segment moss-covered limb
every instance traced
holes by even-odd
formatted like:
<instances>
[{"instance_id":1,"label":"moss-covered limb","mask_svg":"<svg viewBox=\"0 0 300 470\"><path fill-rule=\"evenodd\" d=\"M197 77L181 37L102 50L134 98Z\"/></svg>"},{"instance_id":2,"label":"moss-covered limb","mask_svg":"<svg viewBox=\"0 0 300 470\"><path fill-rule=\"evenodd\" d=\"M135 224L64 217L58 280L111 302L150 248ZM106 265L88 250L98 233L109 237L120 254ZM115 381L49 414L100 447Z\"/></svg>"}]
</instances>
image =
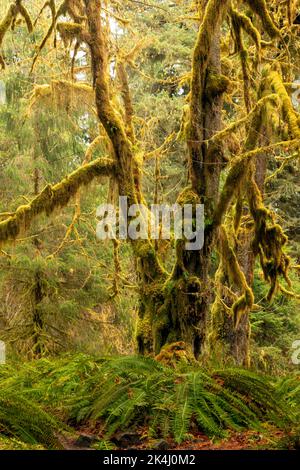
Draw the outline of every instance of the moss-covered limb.
<instances>
[{"instance_id":1,"label":"moss-covered limb","mask_svg":"<svg viewBox=\"0 0 300 470\"><path fill-rule=\"evenodd\" d=\"M253 12L257 14L260 18L264 29L268 34L271 38L280 37L280 31L273 20L268 9L267 5L266 0L244 0L244 3L248 5Z\"/></svg>"},{"instance_id":2,"label":"moss-covered limb","mask_svg":"<svg viewBox=\"0 0 300 470\"><path fill-rule=\"evenodd\" d=\"M248 114L244 117L235 121L224 129L214 134L210 139L205 142L209 143L213 143L217 144L224 140L241 127L248 124L253 118L255 114L259 113L265 104L270 100L274 105L279 106L280 100L278 94L274 93L263 97L263 98L259 99L255 105Z\"/></svg>"},{"instance_id":3,"label":"moss-covered limb","mask_svg":"<svg viewBox=\"0 0 300 470\"><path fill-rule=\"evenodd\" d=\"M27 205L20 206L12 216L0 223L0 246L17 238L20 234L28 229L35 218L41 214L50 215L55 209L65 207L73 196L75 196L80 187L88 185L94 179L101 176L107 176L113 174L115 169L113 161L106 159L98 159L89 164L84 165L69 175L59 183L52 186L50 185L46 186L42 192Z\"/></svg>"},{"instance_id":4,"label":"moss-covered limb","mask_svg":"<svg viewBox=\"0 0 300 470\"><path fill-rule=\"evenodd\" d=\"M255 44L259 54L260 54L261 50L261 35L259 31L253 24L250 18L243 13L231 7L230 11L230 15L236 25L240 25L238 26L245 31L252 39Z\"/></svg>"},{"instance_id":5,"label":"moss-covered limb","mask_svg":"<svg viewBox=\"0 0 300 470\"><path fill-rule=\"evenodd\" d=\"M290 286L291 284L288 273L290 262L290 258L285 254L284 248L287 242L287 238L283 232L282 228L276 223L274 215L264 206L262 194L262 190L259 188L255 179L255 169L253 163L250 167L250 177L247 184L247 195L250 209L255 225L254 253L259 256L265 279L269 282L271 286L267 297L270 301L280 287L279 280L281 275ZM300 129L298 117L294 110L289 96L279 73L275 71L266 70L264 82L266 87L272 92L277 94L280 100L283 119L288 125L293 141L274 144L278 146L282 144L286 147L299 146ZM263 118L266 123L269 120L268 115L269 110L266 108Z\"/></svg>"},{"instance_id":6,"label":"moss-covered limb","mask_svg":"<svg viewBox=\"0 0 300 470\"><path fill-rule=\"evenodd\" d=\"M278 95L282 104L282 108L283 120L288 124L290 133L294 139L300 139L300 120L293 107L290 96L289 96L283 81L280 75L277 71L270 71L266 70L266 80L269 84L271 90Z\"/></svg>"},{"instance_id":7,"label":"moss-covered limb","mask_svg":"<svg viewBox=\"0 0 300 470\"><path fill-rule=\"evenodd\" d=\"M51 11L51 15L52 19L55 18L56 14L56 7L55 0L46 0L46 1L40 10L38 14L34 23L34 27L38 22L38 21L40 18L45 9L49 8Z\"/></svg>"},{"instance_id":8,"label":"moss-covered limb","mask_svg":"<svg viewBox=\"0 0 300 470\"><path fill-rule=\"evenodd\" d=\"M27 28L29 33L32 33L33 29L33 24L29 13L26 8L25 8L21 2L22 1L17 1L18 12L24 19L26 23Z\"/></svg>"},{"instance_id":9,"label":"moss-covered limb","mask_svg":"<svg viewBox=\"0 0 300 470\"><path fill-rule=\"evenodd\" d=\"M99 120L106 132L112 144L116 167L115 172L118 184L119 194L127 197L129 205L139 203L142 199L141 186L140 182L141 174L139 166L134 154L133 144L126 130L126 124L116 110L110 99L111 94L106 31L101 14L101 0L84 0L89 39L88 44L91 52L93 81L95 90L96 107ZM156 283L164 279L166 274L158 258L151 240L132 240L132 246L137 265L142 306L150 302L152 308L155 302ZM148 340L143 340L142 331L139 336L142 352L144 343L148 344ZM126 91L126 101L128 96ZM149 309L145 307L146 312Z\"/></svg>"},{"instance_id":10,"label":"moss-covered limb","mask_svg":"<svg viewBox=\"0 0 300 470\"><path fill-rule=\"evenodd\" d=\"M33 25L29 14L26 8L22 4L21 0L17 0L10 5L8 9L6 14L3 19L0 23L0 49L2 46L3 40L5 35L9 29L9 28L13 26L16 19L18 15L21 15L24 19L26 23L29 33L33 32ZM5 69L5 62L3 57L0 53L0 65Z\"/></svg>"},{"instance_id":11,"label":"moss-covered limb","mask_svg":"<svg viewBox=\"0 0 300 470\"><path fill-rule=\"evenodd\" d=\"M290 99L278 72L266 72L261 85L260 95L264 95L268 89L271 94L267 94L259 100L253 112L250 128L245 145L246 152L233 161L220 196L220 198L213 217L214 225L217 226L221 223L226 212L236 194L243 183L248 170L250 161L255 157L268 151L284 146L289 148L298 147L300 134L298 117L294 110ZM279 142L262 147L255 148L256 146L262 123L271 118L270 113L273 113L273 106L281 106L283 117L288 124L293 140ZM218 133L215 137L218 138Z\"/></svg>"},{"instance_id":12,"label":"moss-covered limb","mask_svg":"<svg viewBox=\"0 0 300 470\"><path fill-rule=\"evenodd\" d=\"M105 144L106 144L106 136L100 135L93 140L87 149L85 154L84 163L83 161L84 164L89 163L92 159L93 155L96 150L102 143Z\"/></svg>"},{"instance_id":13,"label":"moss-covered limb","mask_svg":"<svg viewBox=\"0 0 300 470\"><path fill-rule=\"evenodd\" d=\"M262 109L260 106L254 114L251 121L250 128L245 145L245 149L249 150L250 152L244 156L242 155L237 158L233 163L226 178L223 189L220 195L220 197L213 216L213 224L216 229L220 225L230 205L234 198L240 190L244 182L247 172L249 161L251 160L252 156L251 150L255 148L262 124Z\"/></svg>"},{"instance_id":14,"label":"moss-covered limb","mask_svg":"<svg viewBox=\"0 0 300 470\"><path fill-rule=\"evenodd\" d=\"M275 161L276 160L279 162L281 162L281 165L270 175L265 179L266 183L268 183L268 182L282 173L286 166L295 160L299 160L299 151L295 151L297 152L293 154L288 157L275 157Z\"/></svg>"},{"instance_id":15,"label":"moss-covered limb","mask_svg":"<svg viewBox=\"0 0 300 470\"><path fill-rule=\"evenodd\" d=\"M159 158L166 154L171 146L175 139L178 139L178 134L175 133L177 132L173 132L169 135L168 135L160 147L156 148L156 149L144 154L144 160L147 160L153 158Z\"/></svg>"},{"instance_id":16,"label":"moss-covered limb","mask_svg":"<svg viewBox=\"0 0 300 470\"><path fill-rule=\"evenodd\" d=\"M204 16L199 31L193 54L192 63L191 86L189 122L186 129L186 137L189 150L190 172L193 189L201 193L201 183L203 179L203 162L202 147L205 136L205 126L203 122L205 99L205 93L208 68L212 66L211 60L217 41L219 47L219 41L216 37L219 33L222 20L230 3L230 0L225 0L221 2L217 0L208 0L206 6ZM222 82L222 90L214 90L214 95L221 95L224 90ZM202 7L199 3L200 14Z\"/></svg>"},{"instance_id":17,"label":"moss-covered limb","mask_svg":"<svg viewBox=\"0 0 300 470\"><path fill-rule=\"evenodd\" d=\"M259 147L255 149L240 155L233 161L227 177L216 208L213 219L213 224L216 228L221 223L232 201L243 184L250 162L256 157L267 152L273 151L282 147L291 149L294 148L299 148L299 139L295 139L290 141L283 141L268 145L263 147Z\"/></svg>"},{"instance_id":18,"label":"moss-covered limb","mask_svg":"<svg viewBox=\"0 0 300 470\"><path fill-rule=\"evenodd\" d=\"M222 260L223 268L227 275L230 283L236 287L242 294L241 296L236 299L232 306L232 311L235 325L237 328L241 317L244 313L248 313L252 308L254 303L254 296L252 290L247 282L246 277L239 264L236 253L233 247L230 245L228 236L225 227L221 225L219 232L219 252Z\"/></svg>"},{"instance_id":19,"label":"moss-covered limb","mask_svg":"<svg viewBox=\"0 0 300 470\"><path fill-rule=\"evenodd\" d=\"M12 3L9 7L7 12L0 24L0 48L2 45L2 43L5 35L11 26L15 17L16 17L18 11L17 7L15 3Z\"/></svg>"},{"instance_id":20,"label":"moss-covered limb","mask_svg":"<svg viewBox=\"0 0 300 470\"><path fill-rule=\"evenodd\" d=\"M249 113L251 108L250 88L251 84L250 70L249 68L248 53L244 43L242 32L243 31L242 24L240 20L239 13L232 9L231 10L231 20L233 37L235 42L235 50L239 53L242 71L243 78L244 98L245 103L247 112Z\"/></svg>"},{"instance_id":21,"label":"moss-covered limb","mask_svg":"<svg viewBox=\"0 0 300 470\"><path fill-rule=\"evenodd\" d=\"M135 135L133 125L133 120L134 112L128 80L125 64L121 60L117 64L117 72L118 78L120 82L121 88L121 93L124 105L125 113L125 119L126 131L128 136L132 143L136 142L135 141Z\"/></svg>"},{"instance_id":22,"label":"moss-covered limb","mask_svg":"<svg viewBox=\"0 0 300 470\"><path fill-rule=\"evenodd\" d=\"M209 0L206 7L204 17L200 27L195 48L194 50L192 64L191 93L191 109L196 111L194 115L198 116L197 109L202 100L203 82L208 67L210 54L212 45L216 31L220 24L221 20L225 13L229 5L230 1Z\"/></svg>"},{"instance_id":23,"label":"moss-covered limb","mask_svg":"<svg viewBox=\"0 0 300 470\"><path fill-rule=\"evenodd\" d=\"M89 45L91 51L92 63L92 70L96 96L96 105L99 119L106 131L112 143L117 163L117 173L121 195L127 195L130 204L136 203L139 199L137 195L140 185L136 184L133 171L134 159L132 145L127 135L123 121L115 110L110 100L110 92L108 66L107 48L106 39L102 25L101 10L101 0L85 0L86 13L90 38Z\"/></svg>"},{"instance_id":24,"label":"moss-covered limb","mask_svg":"<svg viewBox=\"0 0 300 470\"><path fill-rule=\"evenodd\" d=\"M38 49L34 57L33 62L31 68L31 72L32 72L41 52L45 46L51 36L52 32L54 31L57 19L55 0L50 0L45 3L40 12L38 18L39 18L42 13L47 7L50 9L51 13L51 19L52 17L51 23L46 33L38 47Z\"/></svg>"}]
</instances>

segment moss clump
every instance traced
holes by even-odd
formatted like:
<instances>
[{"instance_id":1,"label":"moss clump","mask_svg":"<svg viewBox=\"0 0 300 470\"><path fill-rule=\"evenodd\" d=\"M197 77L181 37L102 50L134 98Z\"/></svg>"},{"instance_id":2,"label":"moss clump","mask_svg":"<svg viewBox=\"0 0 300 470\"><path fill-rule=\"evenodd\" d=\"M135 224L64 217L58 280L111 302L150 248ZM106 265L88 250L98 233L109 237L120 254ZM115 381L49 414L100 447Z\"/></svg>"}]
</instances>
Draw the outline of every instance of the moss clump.
<instances>
[{"instance_id":1,"label":"moss clump","mask_svg":"<svg viewBox=\"0 0 300 470\"><path fill-rule=\"evenodd\" d=\"M61 36L63 40L65 47L66 47L75 39L79 39L80 36L82 32L83 28L81 24L68 22L64 22L60 23L57 23L57 30Z\"/></svg>"},{"instance_id":2,"label":"moss clump","mask_svg":"<svg viewBox=\"0 0 300 470\"><path fill-rule=\"evenodd\" d=\"M210 102L214 100L216 97L221 95L228 91L229 88L231 83L229 79L225 76L217 73L213 70L209 70L208 73L205 92L205 99Z\"/></svg>"},{"instance_id":3,"label":"moss clump","mask_svg":"<svg viewBox=\"0 0 300 470\"><path fill-rule=\"evenodd\" d=\"M201 203L200 200L201 202L199 195L190 187L186 187L180 194L177 199L177 204L178 204L183 207L184 205L189 204L193 205L194 206Z\"/></svg>"},{"instance_id":4,"label":"moss clump","mask_svg":"<svg viewBox=\"0 0 300 470\"><path fill-rule=\"evenodd\" d=\"M174 368L180 363L189 364L195 364L196 362L192 352L190 348L182 341L177 342L165 345L160 352L154 359L166 366Z\"/></svg>"}]
</instances>

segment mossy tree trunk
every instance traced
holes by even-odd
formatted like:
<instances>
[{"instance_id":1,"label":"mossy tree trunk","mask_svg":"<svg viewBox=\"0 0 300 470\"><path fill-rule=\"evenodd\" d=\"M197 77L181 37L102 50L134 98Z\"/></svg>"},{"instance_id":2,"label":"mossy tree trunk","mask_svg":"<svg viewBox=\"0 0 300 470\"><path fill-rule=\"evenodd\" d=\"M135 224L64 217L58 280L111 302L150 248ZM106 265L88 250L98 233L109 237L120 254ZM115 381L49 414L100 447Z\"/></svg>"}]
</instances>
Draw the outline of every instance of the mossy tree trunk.
<instances>
[{"instance_id":1,"label":"mossy tree trunk","mask_svg":"<svg viewBox=\"0 0 300 470\"><path fill-rule=\"evenodd\" d=\"M241 286L233 285L233 277L230 272L230 268L223 258L216 276L217 297L212 308L209 342L209 350L213 354L215 349L218 360L225 361L232 361L241 366L249 367L251 362L250 347L251 328L250 321L251 304L244 309L242 314L237 320L233 314L232 307L237 296L241 295ZM232 224L228 229L231 234L231 242L234 247L238 264L250 289L253 287L254 273L256 256L253 247L255 236L255 228L249 214L250 210L247 206L247 192L244 187L239 187ZM244 149L250 151L259 145L262 148L270 144L271 132L269 107L267 103L266 107L261 109L254 116L251 122L247 140ZM258 153L255 159L249 164L249 168L245 168L245 174L249 173L247 179L251 180L250 173L253 177L259 194L263 197L267 167L267 153ZM258 94L258 99L271 93L267 80L263 79Z\"/></svg>"},{"instance_id":2,"label":"mossy tree trunk","mask_svg":"<svg viewBox=\"0 0 300 470\"><path fill-rule=\"evenodd\" d=\"M207 312L212 300L209 287L209 273L213 236L210 224L218 194L219 180L223 156L221 151L214 146L206 146L205 141L221 128L222 96L229 82L221 74L220 51L220 34L222 21L229 1L220 2L213 0L208 3L199 32L193 58L193 66L190 111L190 119L186 136L189 154L191 186L185 190L179 199L181 204L190 203L204 203L206 208L207 231L203 250L193 251L186 251L183 242L177 244L177 259L171 276L167 277L166 273L160 264L152 241L132 241L140 284L140 322L138 330L138 347L140 353L159 353L160 349L167 343L183 341L191 348L195 356L199 356L205 338ZM91 51L96 100L99 119L106 131L113 145L116 164L116 173L120 194L128 197L129 204L136 203L142 200L141 189L132 143L132 134L129 120L132 113L126 112L127 123L123 123L116 114L110 101L108 66L106 39L101 22L101 0L85 0L89 29L88 43ZM121 68L125 109L130 109L125 72Z\"/></svg>"},{"instance_id":3,"label":"mossy tree trunk","mask_svg":"<svg viewBox=\"0 0 300 470\"><path fill-rule=\"evenodd\" d=\"M154 302L142 302L141 321L139 332L140 352L148 351L158 354L162 347L169 343L184 342L188 350L198 359L205 341L208 311L213 299L213 291L209 278L211 255L214 244L214 233L211 224L218 197L220 174L224 159L221 146L206 145L206 141L221 129L221 116L223 104L223 95L228 84L227 79L221 75L221 67L220 38L222 21L229 2L206 1L206 7L193 55L193 62L189 120L186 131L186 138L189 157L189 168L190 186L185 189L176 201L181 205L188 204L205 204L205 227L204 248L196 251L186 251L184 240L177 242L176 259L172 273L159 290L155 287L152 294ZM153 345L148 339L151 331ZM203 13L200 7L199 14Z\"/></svg>"}]
</instances>

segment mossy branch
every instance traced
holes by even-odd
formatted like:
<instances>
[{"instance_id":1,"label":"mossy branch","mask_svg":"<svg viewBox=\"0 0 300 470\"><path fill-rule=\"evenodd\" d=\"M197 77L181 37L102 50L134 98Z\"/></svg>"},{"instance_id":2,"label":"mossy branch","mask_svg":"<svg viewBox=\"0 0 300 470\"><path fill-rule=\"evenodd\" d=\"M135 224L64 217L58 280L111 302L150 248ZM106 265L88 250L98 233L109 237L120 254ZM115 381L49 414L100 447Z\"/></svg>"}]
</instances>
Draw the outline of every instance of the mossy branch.
<instances>
[{"instance_id":1,"label":"mossy branch","mask_svg":"<svg viewBox=\"0 0 300 470\"><path fill-rule=\"evenodd\" d=\"M28 229L35 218L39 215L44 213L49 216L56 209L61 208L66 206L72 197L74 197L80 188L89 184L95 178L103 176L108 176L114 174L114 164L112 160L100 158L86 165L83 165L60 182L54 185L47 185L41 193L28 204L18 208L14 214L2 222L0 222L0 247L6 243L15 240L20 234Z\"/></svg>"},{"instance_id":2,"label":"mossy branch","mask_svg":"<svg viewBox=\"0 0 300 470\"><path fill-rule=\"evenodd\" d=\"M127 134L125 124L123 120L116 111L110 99L110 90L108 66L107 43L101 15L101 0L84 0L88 22L88 31L90 38L89 45L91 53L93 79L95 90L98 117L104 128L113 146L117 164L117 174L120 193L129 197L129 202L134 204L141 199L140 190L140 176L137 170L131 141Z\"/></svg>"},{"instance_id":3,"label":"mossy branch","mask_svg":"<svg viewBox=\"0 0 300 470\"><path fill-rule=\"evenodd\" d=\"M220 249L219 251L222 258L222 262L223 268L226 272L231 283L242 293L240 297L237 298L232 307L232 315L233 313L235 327L238 327L242 314L251 312L254 302L254 297L253 292L247 282L246 277L240 266L234 249L230 245L228 236L226 231L225 226L221 226L219 232L219 243Z\"/></svg>"},{"instance_id":4,"label":"mossy branch","mask_svg":"<svg viewBox=\"0 0 300 470\"><path fill-rule=\"evenodd\" d=\"M259 54L260 54L261 50L261 35L259 31L253 24L249 17L242 13L232 8L230 11L230 15L232 19L236 26L238 25L241 28L251 37L255 44Z\"/></svg>"},{"instance_id":5,"label":"mossy branch","mask_svg":"<svg viewBox=\"0 0 300 470\"><path fill-rule=\"evenodd\" d=\"M14 23L16 19L19 14L23 17L26 23L29 34L33 31L33 25L29 14L26 8L22 5L21 0L17 0L10 5L4 18L0 23L0 48L1 48L5 35L9 29ZM5 62L0 52L0 63L3 69L5 66Z\"/></svg>"},{"instance_id":6,"label":"mossy branch","mask_svg":"<svg viewBox=\"0 0 300 470\"><path fill-rule=\"evenodd\" d=\"M277 71L267 71L267 80L269 84L271 90L278 95L282 104L282 108L283 120L288 124L290 132L293 138L298 139L300 138L300 120L293 107L291 99L287 91L283 81L280 75Z\"/></svg>"},{"instance_id":7,"label":"mossy branch","mask_svg":"<svg viewBox=\"0 0 300 470\"><path fill-rule=\"evenodd\" d=\"M215 99L223 94L228 85L228 81L224 80L225 77L220 77L218 69L214 81L215 85L215 89L209 91L210 78L209 75L215 70L209 70L209 67L212 63L213 48L218 40L217 37L220 31L222 20L230 4L230 0L209 0L206 5L203 20L200 26L195 47L193 53L191 79L190 110L187 124L184 130L189 152L189 156L190 176L193 189L198 192L202 192L201 183L201 176L204 156L202 147L205 136L205 130L203 124L203 119L205 103ZM200 16L202 15L202 1L198 4ZM206 94L206 89L210 93L211 97Z\"/></svg>"},{"instance_id":8,"label":"mossy branch","mask_svg":"<svg viewBox=\"0 0 300 470\"><path fill-rule=\"evenodd\" d=\"M264 29L272 39L276 37L280 37L280 31L273 20L268 9L267 5L266 0L243 0L250 8L250 9L260 17Z\"/></svg>"},{"instance_id":9,"label":"mossy branch","mask_svg":"<svg viewBox=\"0 0 300 470\"><path fill-rule=\"evenodd\" d=\"M46 2L41 11L39 15L40 16L43 11L46 7L49 7L51 12L52 20L47 32L46 33L39 46L32 63L31 72L33 71L35 65L38 58L40 54L50 37L55 27L56 23L56 8L55 1L53 0L48 0L50 1Z\"/></svg>"},{"instance_id":10,"label":"mossy branch","mask_svg":"<svg viewBox=\"0 0 300 470\"><path fill-rule=\"evenodd\" d=\"M210 139L205 142L210 143L218 144L225 139L242 126L246 125L250 122L254 115L258 113L266 103L266 102L271 101L275 105L279 105L280 101L278 95L276 93L265 96L259 100L249 113L244 117L234 122L224 129L214 134Z\"/></svg>"},{"instance_id":11,"label":"mossy branch","mask_svg":"<svg viewBox=\"0 0 300 470\"><path fill-rule=\"evenodd\" d=\"M193 55L191 89L191 110L196 109L201 101L202 97L203 87L201 82L205 78L209 60L212 45L216 31L219 26L220 22L228 7L230 2L227 0L221 2L218 0L209 0L207 4L203 21L200 27Z\"/></svg>"}]
</instances>

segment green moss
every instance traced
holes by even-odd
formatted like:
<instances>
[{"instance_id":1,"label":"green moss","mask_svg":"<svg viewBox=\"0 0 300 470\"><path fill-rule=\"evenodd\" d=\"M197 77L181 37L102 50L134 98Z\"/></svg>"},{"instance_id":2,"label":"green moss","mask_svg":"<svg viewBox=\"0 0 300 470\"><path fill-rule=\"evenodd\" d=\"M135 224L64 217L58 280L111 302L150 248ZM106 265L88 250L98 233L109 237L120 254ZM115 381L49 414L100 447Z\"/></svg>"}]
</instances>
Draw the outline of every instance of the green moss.
<instances>
[{"instance_id":1,"label":"green moss","mask_svg":"<svg viewBox=\"0 0 300 470\"><path fill-rule=\"evenodd\" d=\"M177 199L177 204L178 204L183 207L184 205L189 204L193 205L194 207L196 204L200 204L200 198L198 194L190 187L186 187L180 194Z\"/></svg>"},{"instance_id":2,"label":"green moss","mask_svg":"<svg viewBox=\"0 0 300 470\"><path fill-rule=\"evenodd\" d=\"M230 86L231 82L226 76L217 73L213 70L209 70L208 72L205 91L205 99L210 102L214 100L217 97L227 92Z\"/></svg>"}]
</instances>

